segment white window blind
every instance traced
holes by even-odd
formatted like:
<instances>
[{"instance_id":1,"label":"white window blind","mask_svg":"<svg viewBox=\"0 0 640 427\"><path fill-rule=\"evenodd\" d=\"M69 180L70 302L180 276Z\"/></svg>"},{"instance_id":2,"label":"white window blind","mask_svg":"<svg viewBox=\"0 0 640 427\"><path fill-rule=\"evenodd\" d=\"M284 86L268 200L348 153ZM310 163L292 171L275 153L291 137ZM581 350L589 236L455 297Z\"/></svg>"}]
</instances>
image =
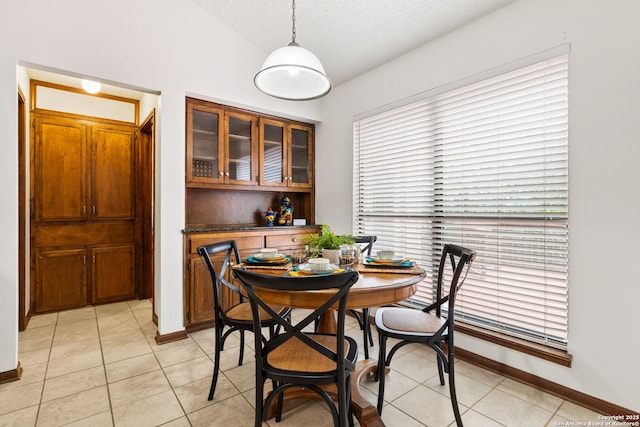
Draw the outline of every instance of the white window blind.
<instances>
[{"instance_id":1,"label":"white window blind","mask_svg":"<svg viewBox=\"0 0 640 427\"><path fill-rule=\"evenodd\" d=\"M429 274L411 301L422 305L431 302L435 273L443 244L449 242L467 246L477 251L477 259L458 297L456 308L459 320L557 347L567 346L568 229L568 57L563 55L414 102L354 122L354 234L378 235L377 248L387 247L416 260Z\"/></svg>"}]
</instances>

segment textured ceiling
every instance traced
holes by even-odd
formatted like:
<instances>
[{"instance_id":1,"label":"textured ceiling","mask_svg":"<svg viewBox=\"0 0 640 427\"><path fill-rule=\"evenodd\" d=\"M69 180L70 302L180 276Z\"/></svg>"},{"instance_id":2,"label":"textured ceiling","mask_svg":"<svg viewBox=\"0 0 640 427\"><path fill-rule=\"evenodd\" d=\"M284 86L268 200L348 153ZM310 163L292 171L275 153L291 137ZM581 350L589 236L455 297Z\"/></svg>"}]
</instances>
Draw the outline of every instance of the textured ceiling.
<instances>
[{"instance_id":1,"label":"textured ceiling","mask_svg":"<svg viewBox=\"0 0 640 427\"><path fill-rule=\"evenodd\" d=\"M516 0L296 0L296 41L303 47L312 51L320 60L333 83L337 85L414 49ZM265 58L272 51L291 42L292 10L291 0L193 0L265 52Z\"/></svg>"}]
</instances>

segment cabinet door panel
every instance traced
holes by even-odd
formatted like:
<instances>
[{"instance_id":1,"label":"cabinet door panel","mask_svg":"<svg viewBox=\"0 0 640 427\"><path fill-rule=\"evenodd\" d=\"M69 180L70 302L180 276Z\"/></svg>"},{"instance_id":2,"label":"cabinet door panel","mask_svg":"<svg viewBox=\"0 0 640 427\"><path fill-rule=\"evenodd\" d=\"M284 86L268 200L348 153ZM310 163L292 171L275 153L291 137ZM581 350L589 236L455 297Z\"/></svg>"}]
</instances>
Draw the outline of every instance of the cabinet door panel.
<instances>
[{"instance_id":1,"label":"cabinet door panel","mask_svg":"<svg viewBox=\"0 0 640 427\"><path fill-rule=\"evenodd\" d=\"M204 105L202 103L187 100L187 142L186 146L187 152L187 182L218 183L224 183L224 146L222 137L224 132L224 111Z\"/></svg>"},{"instance_id":2,"label":"cabinet door panel","mask_svg":"<svg viewBox=\"0 0 640 427\"><path fill-rule=\"evenodd\" d=\"M132 130L94 126L92 136L92 219L97 220L132 219L134 215L134 176L133 172L134 152L134 134Z\"/></svg>"},{"instance_id":3,"label":"cabinet door panel","mask_svg":"<svg viewBox=\"0 0 640 427\"><path fill-rule=\"evenodd\" d=\"M87 170L86 147L87 130L85 125L72 120L66 120L59 118L38 118L36 121L34 187L36 216L36 221L81 221L87 218L86 181Z\"/></svg>"},{"instance_id":4,"label":"cabinet door panel","mask_svg":"<svg viewBox=\"0 0 640 427\"><path fill-rule=\"evenodd\" d=\"M203 261L199 258L193 258L189 259L190 283L190 298L188 311L186 315L185 323L190 324L211 321L215 320L214 313L213 289L209 272Z\"/></svg>"},{"instance_id":5,"label":"cabinet door panel","mask_svg":"<svg viewBox=\"0 0 640 427\"><path fill-rule=\"evenodd\" d=\"M260 125L261 129L260 150L261 169L260 178L260 184L265 185L286 186L286 179L285 175L286 167L286 158L285 127L283 123L265 119L260 119Z\"/></svg>"},{"instance_id":6,"label":"cabinet door panel","mask_svg":"<svg viewBox=\"0 0 640 427\"><path fill-rule=\"evenodd\" d=\"M296 125L292 125L290 137L291 141L290 174L289 185L295 187L311 187L313 178L312 169L313 149L312 142L313 138L311 128Z\"/></svg>"},{"instance_id":7,"label":"cabinet door panel","mask_svg":"<svg viewBox=\"0 0 640 427\"><path fill-rule=\"evenodd\" d=\"M124 245L122 246L113 246L92 248L91 254L92 256L92 303L98 303L133 298L135 294L134 267L134 245Z\"/></svg>"},{"instance_id":8,"label":"cabinet door panel","mask_svg":"<svg viewBox=\"0 0 640 427\"><path fill-rule=\"evenodd\" d=\"M257 119L253 116L242 114L227 112L227 116L225 125L226 143L226 165L225 178L228 183L252 185L256 183L257 165L256 160L258 152L257 147Z\"/></svg>"},{"instance_id":9,"label":"cabinet door panel","mask_svg":"<svg viewBox=\"0 0 640 427\"><path fill-rule=\"evenodd\" d=\"M68 249L66 250L43 250L38 252L36 266L36 312L43 312L77 307L87 305L86 284L87 277L86 262L86 249Z\"/></svg>"}]
</instances>

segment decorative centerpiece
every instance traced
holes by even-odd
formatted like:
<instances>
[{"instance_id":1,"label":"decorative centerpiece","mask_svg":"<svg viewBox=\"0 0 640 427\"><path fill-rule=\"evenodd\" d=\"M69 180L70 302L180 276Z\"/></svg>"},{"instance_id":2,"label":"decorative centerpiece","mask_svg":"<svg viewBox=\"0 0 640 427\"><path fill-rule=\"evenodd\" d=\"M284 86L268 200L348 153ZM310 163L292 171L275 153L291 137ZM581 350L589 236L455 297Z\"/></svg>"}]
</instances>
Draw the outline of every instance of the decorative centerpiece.
<instances>
[{"instance_id":1,"label":"decorative centerpiece","mask_svg":"<svg viewBox=\"0 0 640 427\"><path fill-rule=\"evenodd\" d=\"M270 227L274 226L275 217L275 213L270 207L266 212L264 217L266 222L266 225Z\"/></svg>"},{"instance_id":2,"label":"decorative centerpiece","mask_svg":"<svg viewBox=\"0 0 640 427\"><path fill-rule=\"evenodd\" d=\"M278 213L278 225L285 226L292 225L294 210L290 200L287 196L284 196L281 201L280 206Z\"/></svg>"},{"instance_id":3,"label":"decorative centerpiece","mask_svg":"<svg viewBox=\"0 0 640 427\"><path fill-rule=\"evenodd\" d=\"M355 243L355 238L351 235L336 235L327 224L321 224L322 232L319 234L311 234L304 237L303 241L309 248L311 258L312 257L322 256L324 258L328 258L332 264L340 265L341 247L343 245L351 245Z\"/></svg>"}]
</instances>

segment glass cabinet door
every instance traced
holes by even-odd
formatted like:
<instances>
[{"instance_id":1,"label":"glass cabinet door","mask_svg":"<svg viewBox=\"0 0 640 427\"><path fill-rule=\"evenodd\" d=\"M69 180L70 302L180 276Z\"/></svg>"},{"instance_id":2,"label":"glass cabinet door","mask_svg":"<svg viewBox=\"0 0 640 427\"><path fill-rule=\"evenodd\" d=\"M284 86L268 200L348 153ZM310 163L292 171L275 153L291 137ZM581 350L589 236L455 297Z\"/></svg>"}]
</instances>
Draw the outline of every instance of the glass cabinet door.
<instances>
[{"instance_id":1,"label":"glass cabinet door","mask_svg":"<svg viewBox=\"0 0 640 427\"><path fill-rule=\"evenodd\" d=\"M312 182L312 156L313 152L312 143L312 129L308 127L296 125L291 125L291 139L290 148L291 152L289 186L310 187Z\"/></svg>"},{"instance_id":2,"label":"glass cabinet door","mask_svg":"<svg viewBox=\"0 0 640 427\"><path fill-rule=\"evenodd\" d=\"M260 176L260 185L286 185L285 168L285 128L283 123L264 119L261 119L261 137L260 156L262 163L262 168Z\"/></svg>"},{"instance_id":3,"label":"glass cabinet door","mask_svg":"<svg viewBox=\"0 0 640 427\"><path fill-rule=\"evenodd\" d=\"M256 166L255 161L257 153L254 149L257 136L257 122L255 117L251 116L232 113L227 113L227 170L224 172L228 182L232 182L238 184L255 184Z\"/></svg>"},{"instance_id":4,"label":"glass cabinet door","mask_svg":"<svg viewBox=\"0 0 640 427\"><path fill-rule=\"evenodd\" d=\"M216 109L196 106L188 102L187 107L187 181L194 182L223 182L223 149L221 137L222 133L222 122L223 112Z\"/></svg>"}]
</instances>

